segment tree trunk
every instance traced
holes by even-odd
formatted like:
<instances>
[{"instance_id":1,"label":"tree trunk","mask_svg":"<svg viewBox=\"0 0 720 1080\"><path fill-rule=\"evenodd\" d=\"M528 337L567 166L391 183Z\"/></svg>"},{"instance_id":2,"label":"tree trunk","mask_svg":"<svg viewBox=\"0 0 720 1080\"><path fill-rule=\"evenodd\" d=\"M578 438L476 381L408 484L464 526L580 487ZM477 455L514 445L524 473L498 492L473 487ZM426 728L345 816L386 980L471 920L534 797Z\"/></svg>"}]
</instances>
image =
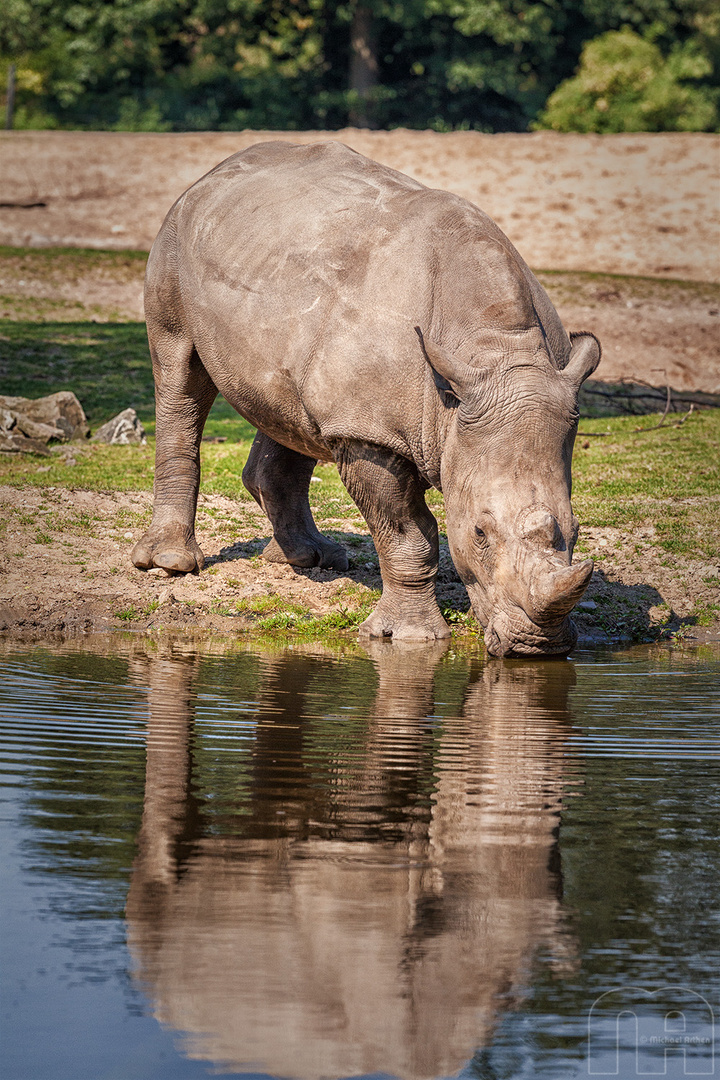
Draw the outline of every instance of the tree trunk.
<instances>
[{"instance_id":1,"label":"tree trunk","mask_svg":"<svg viewBox=\"0 0 720 1080\"><path fill-rule=\"evenodd\" d=\"M11 130L14 124L15 84L15 79L16 69L15 64L11 64L8 71L5 128Z\"/></svg>"},{"instance_id":2,"label":"tree trunk","mask_svg":"<svg viewBox=\"0 0 720 1080\"><path fill-rule=\"evenodd\" d=\"M350 109L349 121L352 126L361 127L372 127L376 126L368 116L368 99L373 88L377 85L379 69L373 32L373 17L370 9L359 2L354 9L350 40L351 50L350 55L349 88L358 95L359 102Z\"/></svg>"}]
</instances>

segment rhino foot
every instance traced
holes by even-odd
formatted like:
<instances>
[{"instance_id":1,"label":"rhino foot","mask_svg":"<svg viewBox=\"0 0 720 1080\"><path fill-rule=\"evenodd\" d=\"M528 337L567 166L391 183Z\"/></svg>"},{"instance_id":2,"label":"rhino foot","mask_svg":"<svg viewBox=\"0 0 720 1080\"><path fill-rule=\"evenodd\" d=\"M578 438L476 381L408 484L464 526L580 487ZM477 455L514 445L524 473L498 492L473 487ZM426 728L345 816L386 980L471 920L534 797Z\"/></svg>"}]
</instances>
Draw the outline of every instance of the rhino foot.
<instances>
[{"instance_id":1,"label":"rhino foot","mask_svg":"<svg viewBox=\"0 0 720 1080\"><path fill-rule=\"evenodd\" d=\"M204 556L190 528L176 523L159 527L151 527L134 547L131 557L133 563L137 568L145 570L155 567L160 567L173 574L182 574L196 572L204 567Z\"/></svg>"},{"instance_id":2,"label":"rhino foot","mask_svg":"<svg viewBox=\"0 0 720 1080\"><path fill-rule=\"evenodd\" d=\"M443 640L450 637L450 630L436 604L419 611L407 610L403 611L403 607L384 603L382 598L375 610L360 626L358 631L360 638L386 638L391 637L396 641L426 641Z\"/></svg>"},{"instance_id":3,"label":"rhino foot","mask_svg":"<svg viewBox=\"0 0 720 1080\"><path fill-rule=\"evenodd\" d=\"M280 562L303 568L318 567L343 572L348 569L349 563L347 553L341 545L319 534L316 538L300 538L284 539L281 543L274 536L263 550L263 557L270 562Z\"/></svg>"}]
</instances>

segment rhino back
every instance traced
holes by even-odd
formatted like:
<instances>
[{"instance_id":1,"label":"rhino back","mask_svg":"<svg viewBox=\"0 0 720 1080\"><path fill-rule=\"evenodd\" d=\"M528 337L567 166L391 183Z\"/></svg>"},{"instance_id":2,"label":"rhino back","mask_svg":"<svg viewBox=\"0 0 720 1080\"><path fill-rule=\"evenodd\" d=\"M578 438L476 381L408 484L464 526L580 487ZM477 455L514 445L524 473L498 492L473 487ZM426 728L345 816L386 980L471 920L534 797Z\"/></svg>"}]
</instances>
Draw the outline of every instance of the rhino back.
<instances>
[{"instance_id":1,"label":"rhino back","mask_svg":"<svg viewBox=\"0 0 720 1080\"><path fill-rule=\"evenodd\" d=\"M184 318L206 368L225 397L252 422L282 442L321 456L334 439L348 437L377 441L416 460L437 427L441 405L412 327L419 325L471 363L484 362L477 345L490 326L493 337L532 325L544 334L558 366L563 366L570 343L549 300L509 241L480 209L454 195L432 190L335 142L298 147L286 143L259 144L226 160L186 192L169 215L158 243L175 245Z\"/></svg>"}]
</instances>

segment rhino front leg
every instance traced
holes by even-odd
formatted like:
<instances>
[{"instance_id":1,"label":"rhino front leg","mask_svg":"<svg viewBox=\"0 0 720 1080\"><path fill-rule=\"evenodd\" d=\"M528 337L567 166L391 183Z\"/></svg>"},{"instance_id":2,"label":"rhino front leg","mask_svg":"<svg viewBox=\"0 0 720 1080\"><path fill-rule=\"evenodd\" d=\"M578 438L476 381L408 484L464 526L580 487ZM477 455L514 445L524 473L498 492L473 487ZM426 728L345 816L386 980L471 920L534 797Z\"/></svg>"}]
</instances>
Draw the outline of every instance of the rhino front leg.
<instances>
[{"instance_id":1,"label":"rhino front leg","mask_svg":"<svg viewBox=\"0 0 720 1080\"><path fill-rule=\"evenodd\" d=\"M190 340L163 330L154 329L149 319L148 328L156 389L156 454L153 516L151 526L132 551L132 561L140 570L159 566L172 573L187 573L202 569L205 558L195 539L194 527L200 476L199 449L203 428L217 391Z\"/></svg>"},{"instance_id":2,"label":"rhino front leg","mask_svg":"<svg viewBox=\"0 0 720 1080\"><path fill-rule=\"evenodd\" d=\"M344 548L320 533L314 521L308 500L309 484L317 461L283 446L262 432L258 432L242 475L243 483L267 515L273 527L273 537L262 553L270 562L282 562L305 568L316 567L344 571L348 569L348 558Z\"/></svg>"},{"instance_id":3,"label":"rhino front leg","mask_svg":"<svg viewBox=\"0 0 720 1080\"><path fill-rule=\"evenodd\" d=\"M375 610L359 628L360 637L392 637L398 640L433 640L450 637L450 631L437 605L435 586L438 563L438 526L424 499L424 487L416 469L411 462L381 447L354 442L344 444L337 454L338 466L342 480L368 524L378 553L383 583L383 594Z\"/></svg>"}]
</instances>

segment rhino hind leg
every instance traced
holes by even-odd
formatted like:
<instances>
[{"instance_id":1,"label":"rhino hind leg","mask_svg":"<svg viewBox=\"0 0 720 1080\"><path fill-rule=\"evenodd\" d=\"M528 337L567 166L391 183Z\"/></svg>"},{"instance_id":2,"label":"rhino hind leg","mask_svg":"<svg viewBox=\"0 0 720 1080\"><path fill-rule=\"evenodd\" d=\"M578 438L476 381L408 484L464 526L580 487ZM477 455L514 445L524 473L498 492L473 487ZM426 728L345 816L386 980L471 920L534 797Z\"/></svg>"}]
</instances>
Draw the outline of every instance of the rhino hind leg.
<instances>
[{"instance_id":1,"label":"rhino hind leg","mask_svg":"<svg viewBox=\"0 0 720 1080\"><path fill-rule=\"evenodd\" d=\"M150 527L134 548L131 557L135 566L141 569L160 567L172 574L194 572L203 569L204 556L195 539L194 527L200 476L199 449L203 428L217 391L189 339L148 318L148 331L156 383L156 455L153 518Z\"/></svg>"},{"instance_id":2,"label":"rhino hind leg","mask_svg":"<svg viewBox=\"0 0 720 1080\"><path fill-rule=\"evenodd\" d=\"M304 568L318 567L340 571L348 569L348 557L344 547L320 533L313 519L308 496L309 487L316 460L281 445L262 432L258 432L242 475L243 483L267 515L273 527L273 537L263 551L264 558L271 562L281 562Z\"/></svg>"},{"instance_id":3,"label":"rhino hind leg","mask_svg":"<svg viewBox=\"0 0 720 1080\"><path fill-rule=\"evenodd\" d=\"M397 640L438 640L450 637L450 631L437 604L435 589L439 553L437 522L425 504L424 487L414 464L384 448L363 443L345 443L337 454L338 467L344 483L368 524L378 553L383 583L383 592L377 607L359 628L360 637L369 638L391 637Z\"/></svg>"}]
</instances>

